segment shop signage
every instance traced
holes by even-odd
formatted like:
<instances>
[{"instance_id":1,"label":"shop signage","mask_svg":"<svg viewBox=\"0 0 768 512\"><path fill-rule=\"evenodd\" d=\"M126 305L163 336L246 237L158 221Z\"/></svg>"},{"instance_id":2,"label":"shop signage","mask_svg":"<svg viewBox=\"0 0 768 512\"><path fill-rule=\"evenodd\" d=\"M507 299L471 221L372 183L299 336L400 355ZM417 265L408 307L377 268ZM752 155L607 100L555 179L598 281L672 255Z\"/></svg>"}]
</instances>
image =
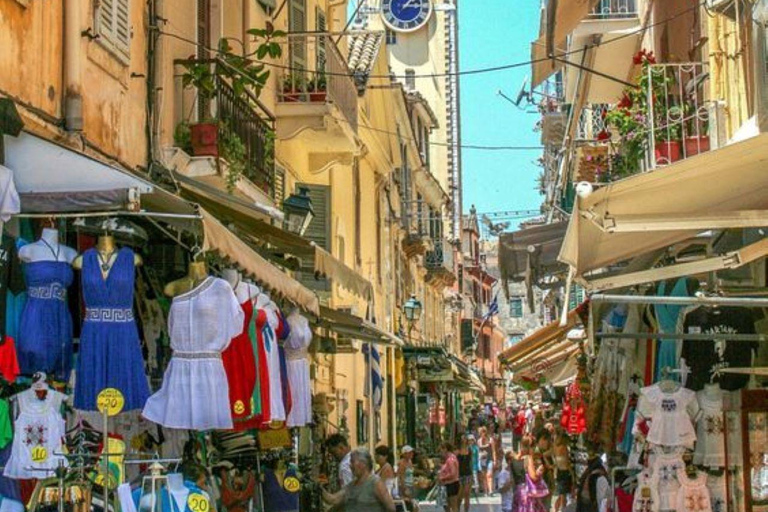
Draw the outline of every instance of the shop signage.
<instances>
[{"instance_id":1,"label":"shop signage","mask_svg":"<svg viewBox=\"0 0 768 512\"><path fill-rule=\"evenodd\" d=\"M270 429L258 431L259 446L264 450L287 448L292 447L292 440L289 432L287 428L283 427L278 429Z\"/></svg>"},{"instance_id":2,"label":"shop signage","mask_svg":"<svg viewBox=\"0 0 768 512\"><path fill-rule=\"evenodd\" d=\"M103 415L106 411L107 416L114 416L120 413L124 406L125 401L122 393L117 388L105 388L97 395L97 408Z\"/></svg>"},{"instance_id":3,"label":"shop signage","mask_svg":"<svg viewBox=\"0 0 768 512\"><path fill-rule=\"evenodd\" d=\"M191 512L210 512L210 503L207 497L200 493L191 493L188 498L187 503L188 507Z\"/></svg>"},{"instance_id":4,"label":"shop signage","mask_svg":"<svg viewBox=\"0 0 768 512\"><path fill-rule=\"evenodd\" d=\"M284 479L283 486L286 491L291 493L295 493L299 491L301 487L299 479L294 476L289 476Z\"/></svg>"}]
</instances>

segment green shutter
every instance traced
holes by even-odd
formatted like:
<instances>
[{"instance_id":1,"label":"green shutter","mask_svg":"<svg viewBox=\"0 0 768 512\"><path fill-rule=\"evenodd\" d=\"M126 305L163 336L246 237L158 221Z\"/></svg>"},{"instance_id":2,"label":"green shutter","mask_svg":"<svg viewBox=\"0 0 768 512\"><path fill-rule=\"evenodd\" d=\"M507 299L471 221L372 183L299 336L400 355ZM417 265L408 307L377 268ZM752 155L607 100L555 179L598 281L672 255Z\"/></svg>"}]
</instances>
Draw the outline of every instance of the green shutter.
<instances>
[{"instance_id":1,"label":"green shutter","mask_svg":"<svg viewBox=\"0 0 768 512\"><path fill-rule=\"evenodd\" d=\"M316 31L318 32L318 36L316 52L316 71L321 73L325 71L326 65L326 36L322 35L327 29L326 16L323 10L316 6Z\"/></svg>"},{"instance_id":2,"label":"green shutter","mask_svg":"<svg viewBox=\"0 0 768 512\"><path fill-rule=\"evenodd\" d=\"M332 252L331 235L331 191L329 186L321 185L297 184L297 192L300 187L308 189L315 215L303 236L328 252ZM314 272L314 261L303 261L302 265L300 281L312 289L326 291L330 291L330 283L328 279L315 279Z\"/></svg>"},{"instance_id":3,"label":"green shutter","mask_svg":"<svg viewBox=\"0 0 768 512\"><path fill-rule=\"evenodd\" d=\"M510 299L510 316L513 318L521 318L523 315L523 299L518 297Z\"/></svg>"},{"instance_id":4,"label":"green shutter","mask_svg":"<svg viewBox=\"0 0 768 512\"><path fill-rule=\"evenodd\" d=\"M289 15L289 33L302 33L307 31L306 8L306 0L289 0L290 4ZM307 41L305 37L298 36L291 39L290 52L290 65L294 74L296 69L306 69Z\"/></svg>"}]
</instances>

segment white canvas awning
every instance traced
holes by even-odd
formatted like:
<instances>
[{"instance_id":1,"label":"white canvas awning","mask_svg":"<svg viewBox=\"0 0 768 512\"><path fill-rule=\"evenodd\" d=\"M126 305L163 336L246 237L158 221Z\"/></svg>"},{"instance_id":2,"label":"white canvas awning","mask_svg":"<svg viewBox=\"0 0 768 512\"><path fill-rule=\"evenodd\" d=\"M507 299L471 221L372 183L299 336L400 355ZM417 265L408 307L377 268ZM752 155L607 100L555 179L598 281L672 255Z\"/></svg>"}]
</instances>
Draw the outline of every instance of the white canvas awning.
<instances>
[{"instance_id":1,"label":"white canvas awning","mask_svg":"<svg viewBox=\"0 0 768 512\"><path fill-rule=\"evenodd\" d=\"M708 229L736 227L754 227L768 225L768 133L754 138L684 160L648 173L638 175L610 184L579 200L572 214L559 259L573 268L575 278L582 277L587 273L689 239Z\"/></svg>"}]
</instances>

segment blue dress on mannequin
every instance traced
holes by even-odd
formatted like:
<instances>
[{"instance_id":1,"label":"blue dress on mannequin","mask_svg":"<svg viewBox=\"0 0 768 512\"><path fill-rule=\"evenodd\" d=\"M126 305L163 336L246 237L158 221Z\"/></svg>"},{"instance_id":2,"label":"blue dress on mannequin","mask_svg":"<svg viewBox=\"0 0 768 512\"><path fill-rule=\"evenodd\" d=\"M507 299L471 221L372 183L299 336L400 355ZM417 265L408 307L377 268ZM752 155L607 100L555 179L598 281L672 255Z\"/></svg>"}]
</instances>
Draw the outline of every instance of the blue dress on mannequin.
<instances>
[{"instance_id":1,"label":"blue dress on mannequin","mask_svg":"<svg viewBox=\"0 0 768 512\"><path fill-rule=\"evenodd\" d=\"M24 266L25 279L27 284L27 300L20 320L17 344L17 354L21 373L29 375L41 371L51 374L64 381L68 380L72 361L72 320L67 301L67 289L72 283L74 277L72 267L68 262L56 261L27 262Z\"/></svg>"},{"instance_id":2,"label":"blue dress on mannequin","mask_svg":"<svg viewBox=\"0 0 768 512\"><path fill-rule=\"evenodd\" d=\"M149 395L149 389L144 367L138 332L134 319L133 306L135 272L134 253L128 248L122 248L118 252L106 277L102 275L98 252L94 249L89 249L83 254L82 277L82 290L86 309L80 340L80 349L77 366L74 407L83 410L97 410L96 397L103 388L118 388L125 398L124 411L142 409Z\"/></svg>"}]
</instances>

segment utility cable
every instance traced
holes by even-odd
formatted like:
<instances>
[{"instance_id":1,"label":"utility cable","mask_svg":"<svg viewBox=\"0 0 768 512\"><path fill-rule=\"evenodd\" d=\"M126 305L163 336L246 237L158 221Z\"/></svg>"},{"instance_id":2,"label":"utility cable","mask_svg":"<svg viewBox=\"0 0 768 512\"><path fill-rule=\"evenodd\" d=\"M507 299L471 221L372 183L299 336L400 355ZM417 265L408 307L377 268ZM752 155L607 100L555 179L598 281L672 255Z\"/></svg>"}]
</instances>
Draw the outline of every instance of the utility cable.
<instances>
[{"instance_id":1,"label":"utility cable","mask_svg":"<svg viewBox=\"0 0 768 512\"><path fill-rule=\"evenodd\" d=\"M382 75L368 75L367 78L387 79L436 78L456 76L467 76L497 72L516 68L529 66L537 63L550 61L556 58L562 58L576 53L580 53L585 49L580 49L556 54L556 55L514 63L454 72L422 74L407 75L396 75L392 74ZM705 4L707 0L702 0L691 7L667 18L606 40L585 46L588 48L599 48L644 32L650 28L663 24L683 16ZM183 36L162 30L155 29L161 34L201 48L213 53L224 54L221 50L213 48ZM319 72L266 61L251 60L250 62L284 70L308 73ZM339 76L354 77L353 72L346 73L323 71L324 76ZM300 34L312 34L309 32L303 32ZM353 31L347 35L354 35ZM286 35L296 34L290 32Z\"/></svg>"}]
</instances>

